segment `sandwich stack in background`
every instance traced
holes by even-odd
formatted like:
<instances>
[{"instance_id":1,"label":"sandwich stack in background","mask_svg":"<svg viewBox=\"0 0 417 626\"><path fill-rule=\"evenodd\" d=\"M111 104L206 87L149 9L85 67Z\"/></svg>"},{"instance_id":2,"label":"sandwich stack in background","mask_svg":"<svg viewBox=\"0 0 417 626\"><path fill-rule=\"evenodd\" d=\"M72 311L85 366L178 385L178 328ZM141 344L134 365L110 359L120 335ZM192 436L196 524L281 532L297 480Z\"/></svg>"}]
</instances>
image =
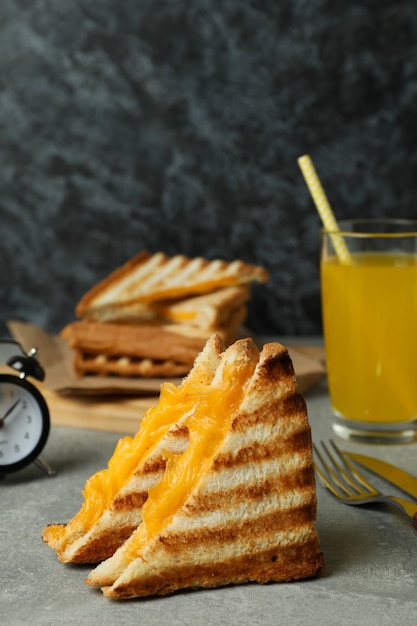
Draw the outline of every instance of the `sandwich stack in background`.
<instances>
[{"instance_id":1,"label":"sandwich stack in background","mask_svg":"<svg viewBox=\"0 0 417 626\"><path fill-rule=\"evenodd\" d=\"M250 282L266 282L268 274L264 268L239 261L208 260L201 257L189 258L183 255L168 256L161 252L152 254L144 250L87 292L76 307L77 320L67 325L60 333L74 351L74 366L77 374L116 374L122 376L173 377L189 373L195 359L212 333L216 331L226 346L236 340L240 328L247 316L247 303L250 297Z\"/></svg>"},{"instance_id":2,"label":"sandwich stack in background","mask_svg":"<svg viewBox=\"0 0 417 626\"><path fill-rule=\"evenodd\" d=\"M241 339L225 349L217 335L212 335L189 374L179 385L163 383L158 404L147 411L135 436L120 440L106 470L94 474L85 485L83 506L69 523L46 526L41 536L63 562L102 562L88 574L87 584L101 587L105 596L118 599L169 593L180 589L219 586L249 582L287 581L315 576L323 572L324 565L316 527L316 496L311 436L305 403L298 390L291 361L286 349L278 343L266 344L260 353L251 339Z\"/></svg>"}]
</instances>

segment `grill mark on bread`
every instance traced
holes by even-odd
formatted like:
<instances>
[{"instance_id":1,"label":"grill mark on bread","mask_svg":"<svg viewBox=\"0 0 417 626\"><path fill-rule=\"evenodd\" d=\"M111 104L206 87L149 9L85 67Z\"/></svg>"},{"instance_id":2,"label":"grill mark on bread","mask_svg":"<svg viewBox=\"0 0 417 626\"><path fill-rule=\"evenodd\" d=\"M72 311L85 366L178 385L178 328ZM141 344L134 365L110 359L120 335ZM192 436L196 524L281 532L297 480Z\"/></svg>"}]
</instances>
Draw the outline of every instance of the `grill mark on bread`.
<instances>
[{"instance_id":1,"label":"grill mark on bread","mask_svg":"<svg viewBox=\"0 0 417 626\"><path fill-rule=\"evenodd\" d=\"M298 419L301 427L307 428L306 411L306 405L302 396L295 390L291 390L290 393L283 398L276 401L271 405L271 410L266 417L262 412L262 408L249 411L242 411L235 415L232 421L231 428L232 432L242 431L243 432L252 425L261 422L266 425L273 425L279 420L291 423L291 429L296 428L296 420Z\"/></svg>"},{"instance_id":2,"label":"grill mark on bread","mask_svg":"<svg viewBox=\"0 0 417 626\"><path fill-rule=\"evenodd\" d=\"M251 462L256 463L266 459L272 458L277 455L277 450L284 449L286 454L299 453L305 450L309 453L311 438L310 430L305 428L303 430L291 435L284 440L281 433L277 433L275 438L262 445L259 441L252 442L247 446L240 449L236 452L232 451L228 453L219 454L213 461L213 470L220 472L225 468L229 468L240 465L244 466Z\"/></svg>"},{"instance_id":3,"label":"grill mark on bread","mask_svg":"<svg viewBox=\"0 0 417 626\"><path fill-rule=\"evenodd\" d=\"M114 498L111 505L111 509L119 512L125 509L129 511L135 508L141 509L148 497L148 491L143 491L141 492L130 492L126 494L120 495Z\"/></svg>"},{"instance_id":4,"label":"grill mark on bread","mask_svg":"<svg viewBox=\"0 0 417 626\"><path fill-rule=\"evenodd\" d=\"M254 539L260 543L264 537L270 543L275 535L279 533L287 533L293 535L298 543L299 537L295 533L296 529L300 530L303 526L308 527L315 512L315 502L309 501L300 506L289 507L284 517L280 510L256 516L256 519L250 519L250 526L247 519L235 521L232 526L228 523L213 527L201 527L195 530L186 528L183 532L172 532L166 531L161 533L158 539L164 546L165 550L173 554L178 553L183 553L185 547L193 546L193 550L197 550L200 544L204 550L209 550L212 543L218 547L221 544L232 544L237 541L250 546ZM277 544L281 545L281 538L277 538Z\"/></svg>"},{"instance_id":5,"label":"grill mark on bread","mask_svg":"<svg viewBox=\"0 0 417 626\"><path fill-rule=\"evenodd\" d=\"M176 424L169 432L167 435L166 448L170 450L171 453L176 454L181 454L187 446L189 442L188 436L189 434L188 427L184 424ZM148 474L163 472L166 468L166 464L167 462L163 455L152 458L148 460L136 470L135 475L139 477ZM171 446L176 447L172 450ZM170 443L169 439L173 439Z\"/></svg>"},{"instance_id":6,"label":"grill mark on bread","mask_svg":"<svg viewBox=\"0 0 417 626\"><path fill-rule=\"evenodd\" d=\"M112 528L106 532L101 533L97 538L91 539L87 545L81 546L77 552L71 556L71 563L96 563L109 558L122 543L128 539L137 526L135 525L124 525L116 528Z\"/></svg>"},{"instance_id":7,"label":"grill mark on bread","mask_svg":"<svg viewBox=\"0 0 417 626\"><path fill-rule=\"evenodd\" d=\"M173 428L169 431L169 436L178 438L183 437L188 438L189 431L187 425L183 424L175 424Z\"/></svg>"},{"instance_id":8,"label":"grill mark on bread","mask_svg":"<svg viewBox=\"0 0 417 626\"><path fill-rule=\"evenodd\" d=\"M298 414L304 414L306 410L306 404L304 399L301 394L297 392L288 395L283 398L281 402L279 416L285 416L285 419L290 420Z\"/></svg>"},{"instance_id":9,"label":"grill mark on bread","mask_svg":"<svg viewBox=\"0 0 417 626\"><path fill-rule=\"evenodd\" d=\"M150 460L152 461L147 461L143 466L139 468L135 475L138 476L146 474L157 473L161 473L165 470L166 466L166 460L162 456L155 459Z\"/></svg>"},{"instance_id":10,"label":"grill mark on bread","mask_svg":"<svg viewBox=\"0 0 417 626\"><path fill-rule=\"evenodd\" d=\"M275 493L281 495L287 492L313 492L315 485L315 481L314 476L311 471L311 466L307 465L295 474L291 471L279 476L271 476L260 482L255 482L251 485L241 484L232 489L222 489L221 491L204 493L194 497L185 507L187 514L191 515L202 514L217 510L225 507L225 501L231 506L236 502L241 502L245 499L251 502L257 500L261 500L270 494Z\"/></svg>"},{"instance_id":11,"label":"grill mark on bread","mask_svg":"<svg viewBox=\"0 0 417 626\"><path fill-rule=\"evenodd\" d=\"M201 513L214 510L225 501L231 502L240 501L244 498L259 499L272 492L284 492L298 489L314 488L314 480L311 470L311 465L307 465L295 475L291 470L287 473L268 478L261 482L250 486L240 485L228 491L223 490L221 494L213 493L202 495L187 506L188 511ZM277 448L284 447L287 454L298 453L309 446L311 437L309 429L305 429L283 440L278 432L276 439L269 441L265 446L256 442L236 452L217 456L213 465L213 471L220 472L224 470L246 465L251 462L256 464L275 457L277 453ZM148 497L147 490L129 493L117 496L112 505L113 510L120 511L124 509L141 508ZM146 463L136 475L162 474L166 466L166 460L161 456ZM184 425L179 425L169 433L175 438L188 437L188 428Z\"/></svg>"}]
</instances>

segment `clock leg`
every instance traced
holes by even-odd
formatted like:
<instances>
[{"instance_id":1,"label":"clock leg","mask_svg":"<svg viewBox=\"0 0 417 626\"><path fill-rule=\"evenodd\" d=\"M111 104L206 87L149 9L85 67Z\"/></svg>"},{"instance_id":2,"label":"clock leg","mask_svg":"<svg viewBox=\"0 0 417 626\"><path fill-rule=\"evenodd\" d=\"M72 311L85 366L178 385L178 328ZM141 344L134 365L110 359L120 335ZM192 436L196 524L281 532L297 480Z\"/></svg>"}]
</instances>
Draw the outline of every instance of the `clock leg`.
<instances>
[{"instance_id":1,"label":"clock leg","mask_svg":"<svg viewBox=\"0 0 417 626\"><path fill-rule=\"evenodd\" d=\"M56 471L41 457L39 457L35 459L34 464L46 474L46 475L51 477L56 475Z\"/></svg>"}]
</instances>

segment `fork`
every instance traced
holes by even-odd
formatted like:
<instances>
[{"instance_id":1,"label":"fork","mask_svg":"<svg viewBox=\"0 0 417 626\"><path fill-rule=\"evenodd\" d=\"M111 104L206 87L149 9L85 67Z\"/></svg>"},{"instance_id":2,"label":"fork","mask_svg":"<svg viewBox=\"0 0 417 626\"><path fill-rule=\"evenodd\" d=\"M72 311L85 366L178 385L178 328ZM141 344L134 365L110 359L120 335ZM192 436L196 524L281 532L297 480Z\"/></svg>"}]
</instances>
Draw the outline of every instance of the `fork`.
<instances>
[{"instance_id":1,"label":"fork","mask_svg":"<svg viewBox=\"0 0 417 626\"><path fill-rule=\"evenodd\" d=\"M396 496L385 495L374 487L336 445L332 439L330 443L335 454L330 453L329 447L323 442L321 443L325 456L320 452L317 446L313 444L314 452L320 463L315 462L315 469L323 485L340 501L349 505L358 505L372 503L382 503L395 505L412 518L414 526L417 530L417 504Z\"/></svg>"}]
</instances>

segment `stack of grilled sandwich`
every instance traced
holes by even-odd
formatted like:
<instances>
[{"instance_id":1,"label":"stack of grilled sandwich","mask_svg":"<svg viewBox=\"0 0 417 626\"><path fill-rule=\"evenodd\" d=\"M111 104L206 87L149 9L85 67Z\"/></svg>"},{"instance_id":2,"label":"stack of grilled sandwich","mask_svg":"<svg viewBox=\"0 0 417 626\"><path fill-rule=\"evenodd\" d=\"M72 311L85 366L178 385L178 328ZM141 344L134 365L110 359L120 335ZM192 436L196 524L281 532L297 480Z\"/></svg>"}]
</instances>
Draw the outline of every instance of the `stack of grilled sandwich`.
<instances>
[{"instance_id":1,"label":"stack of grilled sandwich","mask_svg":"<svg viewBox=\"0 0 417 626\"><path fill-rule=\"evenodd\" d=\"M101 587L105 596L117 599L168 593L185 588L212 587L249 582L286 581L314 576L323 572L323 558L315 525L316 497L311 437L305 402L298 390L292 363L286 349L278 343L267 343L260 353L252 339L240 339L226 348L217 334L210 337L187 377L179 385L169 382L162 383L159 403L146 412L136 435L119 441L107 468L96 473L86 482L81 510L66 524L51 524L43 530L43 539L64 563L99 563L86 578L86 584Z\"/></svg>"},{"instance_id":2,"label":"stack of grilled sandwich","mask_svg":"<svg viewBox=\"0 0 417 626\"><path fill-rule=\"evenodd\" d=\"M264 268L239 261L208 260L200 257L190 258L183 255L168 256L161 252L152 254L144 251L130 260L88 291L76 307L77 320L67 325L61 333L74 351L74 368L79 375L90 374L155 377L170 377L181 376L189 372L197 355L213 332L217 332L226 346L236 340L239 330L247 316L247 303L250 297L250 282L265 282L269 275Z\"/></svg>"}]
</instances>

